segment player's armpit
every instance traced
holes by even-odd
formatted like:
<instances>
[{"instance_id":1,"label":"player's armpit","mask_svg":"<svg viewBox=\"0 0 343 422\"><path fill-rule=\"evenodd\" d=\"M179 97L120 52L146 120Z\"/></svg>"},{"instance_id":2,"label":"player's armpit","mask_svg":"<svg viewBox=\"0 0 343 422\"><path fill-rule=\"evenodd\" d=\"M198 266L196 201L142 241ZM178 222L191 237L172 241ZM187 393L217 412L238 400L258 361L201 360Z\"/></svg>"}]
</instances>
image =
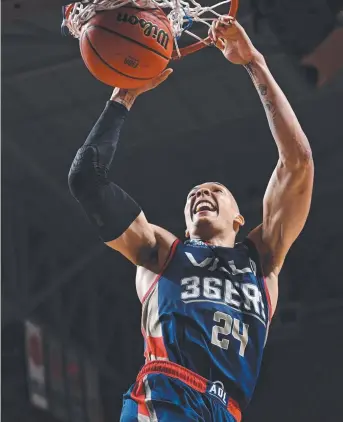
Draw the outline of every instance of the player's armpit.
<instances>
[{"instance_id":1,"label":"player's armpit","mask_svg":"<svg viewBox=\"0 0 343 422\"><path fill-rule=\"evenodd\" d=\"M300 233L304 226L309 212L312 194L313 184L314 167L312 157L309 157L295 166L288 166L279 161L272 175L265 194L263 204L263 220L262 225L252 231L249 235L256 245L262 258L264 270L266 276L272 272L277 276L280 271L289 249Z\"/></svg>"},{"instance_id":2,"label":"player's armpit","mask_svg":"<svg viewBox=\"0 0 343 422\"><path fill-rule=\"evenodd\" d=\"M138 216L120 237L111 241L105 242L108 246L116 250L137 266L142 266L158 272L163 265L172 244L176 237L167 231L157 226L150 224L147 220L143 212L141 212Z\"/></svg>"}]
</instances>

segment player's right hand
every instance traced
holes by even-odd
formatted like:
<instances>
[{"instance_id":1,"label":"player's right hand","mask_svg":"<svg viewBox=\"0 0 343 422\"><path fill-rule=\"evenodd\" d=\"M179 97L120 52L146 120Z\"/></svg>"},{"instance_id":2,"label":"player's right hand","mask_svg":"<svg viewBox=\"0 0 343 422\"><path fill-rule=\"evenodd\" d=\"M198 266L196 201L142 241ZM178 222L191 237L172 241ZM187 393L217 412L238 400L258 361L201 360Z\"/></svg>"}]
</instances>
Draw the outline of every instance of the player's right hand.
<instances>
[{"instance_id":1,"label":"player's right hand","mask_svg":"<svg viewBox=\"0 0 343 422\"><path fill-rule=\"evenodd\" d=\"M133 103L138 96L143 93L151 90L157 87L163 82L173 73L173 69L167 68L156 77L146 82L145 84L138 88L132 89L125 89L115 88L112 94L111 99L113 101L119 102L125 106L130 109Z\"/></svg>"},{"instance_id":2,"label":"player's right hand","mask_svg":"<svg viewBox=\"0 0 343 422\"><path fill-rule=\"evenodd\" d=\"M141 87L129 91L135 91L137 96L143 93L153 89L160 85L163 82L173 73L173 69L169 68L167 68L156 77L150 80L144 85Z\"/></svg>"}]
</instances>

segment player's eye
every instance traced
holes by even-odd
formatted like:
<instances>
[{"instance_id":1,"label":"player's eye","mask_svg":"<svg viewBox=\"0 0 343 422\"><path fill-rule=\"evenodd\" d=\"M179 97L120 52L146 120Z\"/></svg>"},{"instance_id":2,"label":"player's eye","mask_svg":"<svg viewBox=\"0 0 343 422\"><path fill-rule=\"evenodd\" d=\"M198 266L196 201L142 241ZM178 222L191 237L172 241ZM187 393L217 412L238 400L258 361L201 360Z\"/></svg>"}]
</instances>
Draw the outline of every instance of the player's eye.
<instances>
[{"instance_id":1,"label":"player's eye","mask_svg":"<svg viewBox=\"0 0 343 422\"><path fill-rule=\"evenodd\" d=\"M218 192L223 193L223 190L216 188L215 187L214 192L217 193Z\"/></svg>"}]
</instances>

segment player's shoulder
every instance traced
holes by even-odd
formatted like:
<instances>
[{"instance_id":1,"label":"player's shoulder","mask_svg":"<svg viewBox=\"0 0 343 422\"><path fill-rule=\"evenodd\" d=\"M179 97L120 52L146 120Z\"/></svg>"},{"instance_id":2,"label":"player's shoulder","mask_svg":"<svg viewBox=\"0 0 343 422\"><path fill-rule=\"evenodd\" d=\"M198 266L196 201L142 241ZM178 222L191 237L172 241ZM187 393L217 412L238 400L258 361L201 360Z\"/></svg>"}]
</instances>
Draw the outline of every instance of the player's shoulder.
<instances>
[{"instance_id":1,"label":"player's shoulder","mask_svg":"<svg viewBox=\"0 0 343 422\"><path fill-rule=\"evenodd\" d=\"M159 226L151 224L152 229L153 229L156 241L156 255L149 260L144 267L149 270L159 273L163 268L171 252L172 246L179 240L176 236L169 231Z\"/></svg>"},{"instance_id":2,"label":"player's shoulder","mask_svg":"<svg viewBox=\"0 0 343 422\"><path fill-rule=\"evenodd\" d=\"M141 302L143 302L157 275L162 273L169 263L176 245L180 243L179 239L172 233L162 227L151 224L152 229L153 229L156 241L156 245L149 258L142 264L137 266L136 277L136 287L138 296Z\"/></svg>"},{"instance_id":3,"label":"player's shoulder","mask_svg":"<svg viewBox=\"0 0 343 422\"><path fill-rule=\"evenodd\" d=\"M151 224L152 228L153 228L159 252L160 255L168 254L172 246L178 239L174 234L167 230L159 226L158 226Z\"/></svg>"},{"instance_id":4,"label":"player's shoulder","mask_svg":"<svg viewBox=\"0 0 343 422\"><path fill-rule=\"evenodd\" d=\"M266 246L264 242L263 241L262 224L259 225L252 230L251 230L247 236L244 241L246 245L250 248L251 251L255 251L256 254L258 254L259 259L262 265L263 265L265 256L268 255L268 251Z\"/></svg>"},{"instance_id":5,"label":"player's shoulder","mask_svg":"<svg viewBox=\"0 0 343 422\"><path fill-rule=\"evenodd\" d=\"M260 224L247 235L247 240L252 243L258 254L262 269L265 276L267 277L271 274L278 275L281 270L277 264L277 251L270 248L263 239L263 226L264 225Z\"/></svg>"},{"instance_id":6,"label":"player's shoulder","mask_svg":"<svg viewBox=\"0 0 343 422\"><path fill-rule=\"evenodd\" d=\"M176 236L169 231L161 227L150 223L151 227L152 227L157 238L161 240L163 242L172 244L177 238Z\"/></svg>"},{"instance_id":7,"label":"player's shoulder","mask_svg":"<svg viewBox=\"0 0 343 422\"><path fill-rule=\"evenodd\" d=\"M253 229L248 235L247 238L250 242L252 242L258 253L261 267L267 288L271 304L272 310L272 316L274 312L277 304L278 296L278 278L279 270L275 264L275 252L268 247L263 240L263 228L262 224Z\"/></svg>"}]
</instances>

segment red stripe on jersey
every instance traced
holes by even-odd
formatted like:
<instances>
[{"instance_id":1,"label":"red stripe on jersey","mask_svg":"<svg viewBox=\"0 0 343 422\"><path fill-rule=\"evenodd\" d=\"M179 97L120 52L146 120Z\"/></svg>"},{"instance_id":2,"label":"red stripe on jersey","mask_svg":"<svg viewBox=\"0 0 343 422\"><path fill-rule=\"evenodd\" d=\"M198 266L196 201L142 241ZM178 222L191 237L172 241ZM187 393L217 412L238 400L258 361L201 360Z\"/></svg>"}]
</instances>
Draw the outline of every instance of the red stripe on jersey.
<instances>
[{"instance_id":1,"label":"red stripe on jersey","mask_svg":"<svg viewBox=\"0 0 343 422\"><path fill-rule=\"evenodd\" d=\"M164 344L163 339L163 337L156 337L148 336L144 339L146 339L146 350L144 354L147 358L146 354L147 352L148 356L153 355L154 355L156 359L163 358L168 358L167 351Z\"/></svg>"},{"instance_id":2,"label":"red stripe on jersey","mask_svg":"<svg viewBox=\"0 0 343 422\"><path fill-rule=\"evenodd\" d=\"M160 361L156 360L145 364L139 373L137 377L137 382L141 383L143 378L147 375L155 373L156 374L164 374L170 377L179 379L180 380L195 390L201 393L206 393L207 387L209 383L212 384L212 383L203 377L196 373L184 367L173 362L165 361ZM228 399L227 409L236 420L236 422L240 422L242 417L240 408L237 402L231 398Z\"/></svg>"},{"instance_id":3,"label":"red stripe on jersey","mask_svg":"<svg viewBox=\"0 0 343 422\"><path fill-rule=\"evenodd\" d=\"M145 362L148 362L149 360L148 348L147 347L146 334L144 329L142 325L141 327L141 331L144 339L144 352Z\"/></svg>"},{"instance_id":4,"label":"red stripe on jersey","mask_svg":"<svg viewBox=\"0 0 343 422\"><path fill-rule=\"evenodd\" d=\"M266 279L264 275L263 277L264 287L266 295L268 306L269 321L271 321L273 315L272 314L272 307L271 302L270 295L266 281Z\"/></svg>"},{"instance_id":5,"label":"red stripe on jersey","mask_svg":"<svg viewBox=\"0 0 343 422\"><path fill-rule=\"evenodd\" d=\"M170 250L167 258L160 272L156 277L152 284L144 296L141 302L143 304L146 299L149 295L156 284L162 276L164 271L165 271L170 262L173 257L177 246L180 242L179 238L178 240L177 238L173 243Z\"/></svg>"},{"instance_id":6,"label":"red stripe on jersey","mask_svg":"<svg viewBox=\"0 0 343 422\"><path fill-rule=\"evenodd\" d=\"M140 380L135 386L131 394L132 399L138 404L138 413L142 415L147 416L149 417L149 413L145 400L145 393L143 384L143 380Z\"/></svg>"},{"instance_id":7,"label":"red stripe on jersey","mask_svg":"<svg viewBox=\"0 0 343 422\"><path fill-rule=\"evenodd\" d=\"M229 398L227 408L231 415L235 418L237 422L240 422L242 417L241 411L237 402L231 398Z\"/></svg>"},{"instance_id":8,"label":"red stripe on jersey","mask_svg":"<svg viewBox=\"0 0 343 422\"><path fill-rule=\"evenodd\" d=\"M179 379L197 391L204 393L206 392L207 384L208 381L206 379L190 370L179 365L173 362L155 360L145 364L139 373L137 377L137 381L140 381L145 375L153 373L162 373L167 375L171 377Z\"/></svg>"}]
</instances>

